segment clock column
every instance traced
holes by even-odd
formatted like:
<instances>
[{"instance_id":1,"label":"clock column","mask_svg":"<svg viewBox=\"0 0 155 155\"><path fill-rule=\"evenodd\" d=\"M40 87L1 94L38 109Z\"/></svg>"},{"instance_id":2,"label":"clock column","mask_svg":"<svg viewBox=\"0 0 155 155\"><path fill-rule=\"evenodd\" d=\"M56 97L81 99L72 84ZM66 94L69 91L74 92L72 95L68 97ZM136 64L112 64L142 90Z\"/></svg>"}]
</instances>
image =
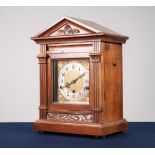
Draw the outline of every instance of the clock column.
<instances>
[{"instance_id":1,"label":"clock column","mask_svg":"<svg viewBox=\"0 0 155 155\"><path fill-rule=\"evenodd\" d=\"M36 57L39 59L40 71L40 99L39 114L39 118L42 119L46 119L47 117L47 60L48 56L47 58L46 48L46 44L41 44L40 47L40 54Z\"/></svg>"},{"instance_id":2,"label":"clock column","mask_svg":"<svg viewBox=\"0 0 155 155\"><path fill-rule=\"evenodd\" d=\"M90 83L92 83L92 85L90 91L90 96L91 96L90 100L93 104L94 120L95 123L100 123L100 114L102 111L100 105L100 98L99 100L100 88L99 90L100 86L99 87L100 79L100 74L99 76L100 70L100 64L101 54L97 52L93 52L89 54L90 56L90 64L91 72L92 72L91 74Z\"/></svg>"}]
</instances>

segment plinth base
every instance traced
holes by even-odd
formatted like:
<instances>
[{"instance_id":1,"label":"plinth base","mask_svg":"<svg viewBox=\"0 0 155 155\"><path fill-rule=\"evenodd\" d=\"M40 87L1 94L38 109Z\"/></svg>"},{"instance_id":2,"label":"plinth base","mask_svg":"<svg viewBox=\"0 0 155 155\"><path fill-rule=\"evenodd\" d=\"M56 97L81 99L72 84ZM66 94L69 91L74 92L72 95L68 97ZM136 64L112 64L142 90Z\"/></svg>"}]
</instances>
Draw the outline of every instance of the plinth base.
<instances>
[{"instance_id":1,"label":"plinth base","mask_svg":"<svg viewBox=\"0 0 155 155\"><path fill-rule=\"evenodd\" d=\"M118 132L122 131L127 130L128 126L128 122L124 119L121 120L113 122L108 122L103 124L95 123L86 123L88 124L83 123L79 123L61 122L57 122L49 120L39 120L35 121L33 125L34 129L40 132L44 131L51 132L69 133L74 134L92 135L95 136L102 136Z\"/></svg>"}]
</instances>

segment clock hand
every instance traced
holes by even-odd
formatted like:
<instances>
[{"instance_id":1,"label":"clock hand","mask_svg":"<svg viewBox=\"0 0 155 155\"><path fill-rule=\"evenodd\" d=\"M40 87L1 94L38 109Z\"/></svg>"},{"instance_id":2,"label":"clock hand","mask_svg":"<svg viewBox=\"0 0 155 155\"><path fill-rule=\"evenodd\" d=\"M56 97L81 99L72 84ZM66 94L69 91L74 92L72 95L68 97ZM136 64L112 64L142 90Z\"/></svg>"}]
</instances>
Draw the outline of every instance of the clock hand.
<instances>
[{"instance_id":1,"label":"clock hand","mask_svg":"<svg viewBox=\"0 0 155 155\"><path fill-rule=\"evenodd\" d=\"M72 80L69 86L72 84L75 84L77 80L81 78L81 77L85 75L85 73L83 73L83 74L77 77L76 79Z\"/></svg>"},{"instance_id":2,"label":"clock hand","mask_svg":"<svg viewBox=\"0 0 155 155\"><path fill-rule=\"evenodd\" d=\"M78 77L74 80L74 82L75 84L77 80L81 78L81 77L85 75L85 73L84 73Z\"/></svg>"},{"instance_id":3,"label":"clock hand","mask_svg":"<svg viewBox=\"0 0 155 155\"><path fill-rule=\"evenodd\" d=\"M66 86L68 89L70 85L74 83L75 83L73 79L69 84L68 81L64 87L61 87L61 89L65 88Z\"/></svg>"},{"instance_id":4,"label":"clock hand","mask_svg":"<svg viewBox=\"0 0 155 155\"><path fill-rule=\"evenodd\" d=\"M61 89L67 87L68 89L70 85L75 84L77 80L81 78L81 77L85 75L85 73L83 73L83 74L79 76L75 79L73 80L69 83L68 83L63 87L61 87Z\"/></svg>"}]
</instances>

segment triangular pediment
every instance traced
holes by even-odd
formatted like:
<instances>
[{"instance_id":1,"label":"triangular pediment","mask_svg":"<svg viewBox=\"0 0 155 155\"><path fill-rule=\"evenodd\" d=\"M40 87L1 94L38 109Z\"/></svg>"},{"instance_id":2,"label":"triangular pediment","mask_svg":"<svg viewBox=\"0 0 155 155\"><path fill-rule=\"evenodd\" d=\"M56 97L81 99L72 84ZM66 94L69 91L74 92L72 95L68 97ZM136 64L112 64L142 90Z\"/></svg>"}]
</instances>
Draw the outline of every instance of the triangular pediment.
<instances>
[{"instance_id":1,"label":"triangular pediment","mask_svg":"<svg viewBox=\"0 0 155 155\"><path fill-rule=\"evenodd\" d=\"M55 36L66 36L75 35L88 34L92 34L100 32L96 29L94 29L94 28L82 23L83 22L79 22L79 21L74 19L70 17L64 17L62 18L54 24L49 28L45 30L34 36L35 37L37 37L52 36L50 37Z\"/></svg>"},{"instance_id":2,"label":"triangular pediment","mask_svg":"<svg viewBox=\"0 0 155 155\"><path fill-rule=\"evenodd\" d=\"M63 17L52 25L52 26L45 30L32 37L33 40L45 39L46 38L51 39L57 37L59 38L60 37L77 36L92 36L96 35L105 36L115 37L122 38L125 40L129 38L120 34L109 29L94 22L87 20L76 18L66 16L64 17Z\"/></svg>"}]
</instances>

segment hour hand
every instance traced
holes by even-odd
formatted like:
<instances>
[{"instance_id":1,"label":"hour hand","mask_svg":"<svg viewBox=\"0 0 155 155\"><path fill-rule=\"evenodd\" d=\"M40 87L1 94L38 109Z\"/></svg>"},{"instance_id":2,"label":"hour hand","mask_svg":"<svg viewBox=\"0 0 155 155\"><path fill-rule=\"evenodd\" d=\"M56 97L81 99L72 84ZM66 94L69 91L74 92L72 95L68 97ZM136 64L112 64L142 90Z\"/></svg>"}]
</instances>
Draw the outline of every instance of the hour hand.
<instances>
[{"instance_id":1,"label":"hour hand","mask_svg":"<svg viewBox=\"0 0 155 155\"><path fill-rule=\"evenodd\" d=\"M83 73L83 74L79 76L75 79L73 80L69 83L67 82L63 88L61 85L60 89L62 89L66 87L69 88L70 86L71 85L77 83L75 82L87 73Z\"/></svg>"},{"instance_id":2,"label":"hour hand","mask_svg":"<svg viewBox=\"0 0 155 155\"><path fill-rule=\"evenodd\" d=\"M66 82L65 86L60 86L60 89L62 89L66 87L70 88L68 87L72 84L67 82Z\"/></svg>"},{"instance_id":3,"label":"hour hand","mask_svg":"<svg viewBox=\"0 0 155 155\"><path fill-rule=\"evenodd\" d=\"M70 86L71 85L76 83L76 79L72 80L69 84L68 81L65 86L65 87L69 88Z\"/></svg>"},{"instance_id":4,"label":"hour hand","mask_svg":"<svg viewBox=\"0 0 155 155\"><path fill-rule=\"evenodd\" d=\"M68 87L72 84L75 84L77 80L81 78L81 77L85 75L85 73L83 73L83 74L79 76L75 79L73 80L69 83L64 86L66 87L70 88Z\"/></svg>"},{"instance_id":5,"label":"hour hand","mask_svg":"<svg viewBox=\"0 0 155 155\"><path fill-rule=\"evenodd\" d=\"M73 79L70 83L66 82L65 86L60 86L60 89L62 89L66 87L69 88L71 84L75 83L75 81Z\"/></svg>"}]
</instances>

